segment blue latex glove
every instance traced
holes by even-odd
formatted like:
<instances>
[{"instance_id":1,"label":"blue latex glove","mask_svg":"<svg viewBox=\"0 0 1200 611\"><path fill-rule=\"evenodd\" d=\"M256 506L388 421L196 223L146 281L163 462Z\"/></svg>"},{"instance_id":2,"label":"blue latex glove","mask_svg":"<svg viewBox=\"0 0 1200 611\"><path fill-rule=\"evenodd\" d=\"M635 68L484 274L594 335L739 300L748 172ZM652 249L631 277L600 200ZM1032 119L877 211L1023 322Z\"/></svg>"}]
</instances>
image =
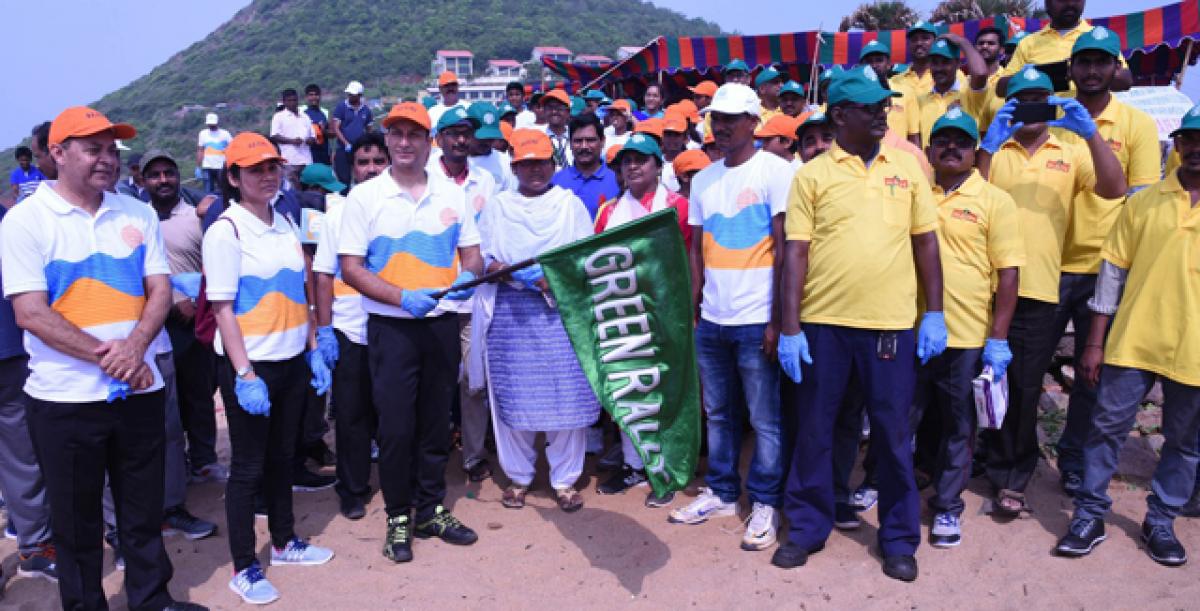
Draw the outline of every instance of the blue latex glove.
<instances>
[{"instance_id":1,"label":"blue latex glove","mask_svg":"<svg viewBox=\"0 0 1200 611\"><path fill-rule=\"evenodd\" d=\"M316 391L319 396L324 395L330 388L332 381L332 374L323 357L319 350L314 350L307 353L306 358L313 375L310 384Z\"/></svg>"},{"instance_id":2,"label":"blue latex glove","mask_svg":"<svg viewBox=\"0 0 1200 611\"><path fill-rule=\"evenodd\" d=\"M450 291L445 298L447 299L459 301L470 298L474 292L474 288L462 289L464 290ZM475 280L476 276L472 272L464 270L458 276L453 283L454 286Z\"/></svg>"},{"instance_id":3,"label":"blue latex glove","mask_svg":"<svg viewBox=\"0 0 1200 611\"><path fill-rule=\"evenodd\" d=\"M344 149L346 153L350 153L352 150L352 145L350 144L346 144L348 145L345 145Z\"/></svg>"},{"instance_id":4,"label":"blue latex glove","mask_svg":"<svg viewBox=\"0 0 1200 611\"><path fill-rule=\"evenodd\" d=\"M980 144L980 148L992 154L996 153L1005 142L1009 140L1018 129L1024 125L1023 123L1011 124L1012 115L1017 103L1016 99L1012 99L1005 103L997 112L988 128L984 138Z\"/></svg>"},{"instance_id":5,"label":"blue latex glove","mask_svg":"<svg viewBox=\"0 0 1200 611\"><path fill-rule=\"evenodd\" d=\"M316 331L317 351L321 356L327 368L331 369L335 366L339 356L339 352L338 343L332 327L327 325L318 327Z\"/></svg>"},{"instance_id":6,"label":"blue latex glove","mask_svg":"<svg viewBox=\"0 0 1200 611\"><path fill-rule=\"evenodd\" d=\"M982 359L985 366L990 366L993 373L993 380L998 382L1005 374L1006 370L1012 359L1012 355L1007 340L997 339L987 339L984 347Z\"/></svg>"},{"instance_id":7,"label":"blue latex glove","mask_svg":"<svg viewBox=\"0 0 1200 611\"><path fill-rule=\"evenodd\" d=\"M1064 117L1048 122L1048 126L1068 129L1087 140L1097 131L1097 126L1087 109L1075 99L1050 96L1047 101L1052 105L1059 106L1063 111Z\"/></svg>"},{"instance_id":8,"label":"blue latex glove","mask_svg":"<svg viewBox=\"0 0 1200 611\"><path fill-rule=\"evenodd\" d=\"M174 274L170 276L170 281L173 288L181 293L194 300L198 298L200 290L201 274L197 272Z\"/></svg>"},{"instance_id":9,"label":"blue latex glove","mask_svg":"<svg viewBox=\"0 0 1200 611\"><path fill-rule=\"evenodd\" d=\"M798 384L802 382L801 362L811 365L813 361L809 351L809 346L805 335L802 331L794 335L780 334L777 350L780 365L787 376L794 382Z\"/></svg>"},{"instance_id":10,"label":"blue latex glove","mask_svg":"<svg viewBox=\"0 0 1200 611\"><path fill-rule=\"evenodd\" d=\"M114 379L111 379L108 388L108 395L106 399L106 403L112 403L118 400L125 400L132 392L132 388L128 383Z\"/></svg>"},{"instance_id":11,"label":"blue latex glove","mask_svg":"<svg viewBox=\"0 0 1200 611\"><path fill-rule=\"evenodd\" d=\"M940 311L931 311L924 314L919 328L918 337L917 354L922 364L939 355L945 350L948 340L948 334L945 324L944 313Z\"/></svg>"},{"instance_id":12,"label":"blue latex glove","mask_svg":"<svg viewBox=\"0 0 1200 611\"><path fill-rule=\"evenodd\" d=\"M194 171L194 175L195 179L200 180L204 179L203 178L203 171L200 167L196 167Z\"/></svg>"},{"instance_id":13,"label":"blue latex glove","mask_svg":"<svg viewBox=\"0 0 1200 611\"><path fill-rule=\"evenodd\" d=\"M235 377L235 394L241 407L249 414L255 415L270 416L270 403L267 386L263 380L257 377L251 381Z\"/></svg>"},{"instance_id":14,"label":"blue latex glove","mask_svg":"<svg viewBox=\"0 0 1200 611\"><path fill-rule=\"evenodd\" d=\"M529 290L540 291L540 287L536 283L544 277L543 271L540 264L534 264L530 266L513 272L512 277L519 282Z\"/></svg>"},{"instance_id":15,"label":"blue latex glove","mask_svg":"<svg viewBox=\"0 0 1200 611\"><path fill-rule=\"evenodd\" d=\"M402 291L401 307L412 315L417 318L423 318L437 306L438 301L430 296L437 291L431 289L419 289L415 290L406 290Z\"/></svg>"}]
</instances>

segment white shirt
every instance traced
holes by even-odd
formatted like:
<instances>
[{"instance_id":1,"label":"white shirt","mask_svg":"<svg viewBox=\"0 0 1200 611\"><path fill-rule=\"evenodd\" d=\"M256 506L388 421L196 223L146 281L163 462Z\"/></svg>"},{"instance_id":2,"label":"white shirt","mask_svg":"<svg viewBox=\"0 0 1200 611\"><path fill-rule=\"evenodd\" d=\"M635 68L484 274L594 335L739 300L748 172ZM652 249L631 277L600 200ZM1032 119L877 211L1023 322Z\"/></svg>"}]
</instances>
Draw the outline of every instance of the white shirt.
<instances>
[{"instance_id":1,"label":"white shirt","mask_svg":"<svg viewBox=\"0 0 1200 611\"><path fill-rule=\"evenodd\" d=\"M142 202L122 195L105 193L95 216L63 199L46 181L32 195L7 213L0 227L0 257L5 298L28 292L45 292L50 307L79 329L101 341L127 338L140 319L145 302L144 277L170 274L154 209ZM24 332L24 345L29 357L30 374L23 389L33 398L48 402L79 403L106 400L111 379L95 364L61 353L31 333ZM164 384L154 361L155 350L147 349L144 359L154 373L154 384L144 392L160 390Z\"/></svg>"},{"instance_id":2,"label":"white shirt","mask_svg":"<svg viewBox=\"0 0 1200 611\"><path fill-rule=\"evenodd\" d=\"M332 326L346 335L347 339L355 344L366 345L367 314L363 306L363 298L359 292L345 283L342 277L337 255L340 229L346 207L343 202L337 206L328 208L313 261L313 271L334 276L332 314Z\"/></svg>"},{"instance_id":3,"label":"white shirt","mask_svg":"<svg viewBox=\"0 0 1200 611\"><path fill-rule=\"evenodd\" d=\"M431 120L430 124L434 129L430 131L435 134L436 132L436 127L442 115L451 108L460 107L465 109L469 106L461 98L459 102L453 105L447 105L440 102L429 109L429 115Z\"/></svg>"},{"instance_id":4,"label":"white shirt","mask_svg":"<svg viewBox=\"0 0 1200 611\"><path fill-rule=\"evenodd\" d=\"M769 322L772 299L774 244L771 232L772 219L786 210L792 172L789 163L772 154L759 150L746 162L734 168L727 167L724 161L716 162L697 173L692 182L688 219L690 225L702 228L702 234L692 236L703 241L704 281L700 315L706 320L721 325L763 324Z\"/></svg>"},{"instance_id":5,"label":"white shirt","mask_svg":"<svg viewBox=\"0 0 1200 611\"><path fill-rule=\"evenodd\" d=\"M252 362L288 360L304 352L308 331L308 315L304 286L305 264L297 229L287 216L272 209L273 223L269 226L235 201L231 203L205 233L202 246L207 298L211 301L231 301L248 357ZM224 355L223 339L218 331L214 343L215 352Z\"/></svg>"},{"instance_id":6,"label":"white shirt","mask_svg":"<svg viewBox=\"0 0 1200 611\"><path fill-rule=\"evenodd\" d=\"M270 135L288 138L299 138L303 140L315 137L311 121L307 115L301 111L295 114L285 108L275 113L272 117ZM309 145L303 143L298 145L292 144L279 144L280 154L288 165L306 166L313 163Z\"/></svg>"},{"instance_id":7,"label":"white shirt","mask_svg":"<svg viewBox=\"0 0 1200 611\"><path fill-rule=\"evenodd\" d=\"M201 165L202 169L214 169L219 170L223 168L225 159L224 151L232 140L232 136L227 130L220 128L214 130L206 128L200 131L198 138L198 147L204 148Z\"/></svg>"},{"instance_id":8,"label":"white shirt","mask_svg":"<svg viewBox=\"0 0 1200 611\"><path fill-rule=\"evenodd\" d=\"M564 163L560 164L556 158L555 162L557 170L573 164L573 154L570 145L569 131L564 125L564 130L561 136L555 134L547 124L544 129L550 140L553 148L556 154L561 151Z\"/></svg>"},{"instance_id":9,"label":"white shirt","mask_svg":"<svg viewBox=\"0 0 1200 611\"><path fill-rule=\"evenodd\" d=\"M678 180L675 173L673 163L665 160L661 171L660 180L661 184L669 190L678 193L680 188Z\"/></svg>"},{"instance_id":10,"label":"white shirt","mask_svg":"<svg viewBox=\"0 0 1200 611\"><path fill-rule=\"evenodd\" d=\"M541 125L537 123L537 118L535 113L527 108L518 113L515 119L514 128L534 128L541 127Z\"/></svg>"},{"instance_id":11,"label":"white shirt","mask_svg":"<svg viewBox=\"0 0 1200 611\"><path fill-rule=\"evenodd\" d=\"M338 255L364 256L366 269L392 285L405 290L430 288L441 289L451 286L457 275L455 260L458 249L480 244L474 212L464 189L435 172L429 172L425 191L416 202L409 193L401 189L388 171L353 188L348 197L340 230ZM364 308L368 313L399 318L414 318L398 304L382 303L364 295Z\"/></svg>"},{"instance_id":12,"label":"white shirt","mask_svg":"<svg viewBox=\"0 0 1200 611\"><path fill-rule=\"evenodd\" d=\"M491 173L499 190L515 190L519 186L511 167L511 157L506 153L493 150L486 155L469 157L468 162L473 167L481 168Z\"/></svg>"},{"instance_id":13,"label":"white shirt","mask_svg":"<svg viewBox=\"0 0 1200 611\"><path fill-rule=\"evenodd\" d=\"M476 168L467 163L468 174L461 186L466 192L469 209L473 211L476 224L486 203L491 200L499 190L493 177L489 172L481 168ZM443 311L470 314L472 309L470 298L462 300L445 300L439 303L439 310ZM439 158L431 172L440 172L442 176L453 182L451 178L447 176Z\"/></svg>"}]
</instances>

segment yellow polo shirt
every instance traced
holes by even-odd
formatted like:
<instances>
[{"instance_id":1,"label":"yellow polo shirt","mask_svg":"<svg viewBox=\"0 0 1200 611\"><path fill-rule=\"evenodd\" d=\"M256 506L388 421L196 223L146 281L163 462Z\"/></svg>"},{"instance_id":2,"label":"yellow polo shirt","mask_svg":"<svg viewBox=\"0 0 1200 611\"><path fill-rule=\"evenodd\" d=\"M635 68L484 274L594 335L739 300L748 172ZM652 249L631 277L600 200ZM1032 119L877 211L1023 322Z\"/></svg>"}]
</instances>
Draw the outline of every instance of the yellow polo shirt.
<instances>
[{"instance_id":1,"label":"yellow polo shirt","mask_svg":"<svg viewBox=\"0 0 1200 611\"><path fill-rule=\"evenodd\" d=\"M1121 302L1107 341L1105 359L1107 364L1150 371L1189 386L1200 386L1200 319L1195 315L1200 309L1200 207L1192 207L1188 192L1182 188L1175 173L1165 179L1130 197L1103 246L1101 256L1113 264L1129 271Z\"/></svg>"},{"instance_id":2,"label":"yellow polo shirt","mask_svg":"<svg viewBox=\"0 0 1200 611\"><path fill-rule=\"evenodd\" d=\"M887 116L889 129L896 133L901 134L906 138L911 134L920 134L920 125L919 104L913 91L905 87L894 89L900 92L903 96L891 98L891 105Z\"/></svg>"},{"instance_id":3,"label":"yellow polo shirt","mask_svg":"<svg viewBox=\"0 0 1200 611\"><path fill-rule=\"evenodd\" d=\"M1151 185L1160 180L1160 153L1156 123L1149 115L1113 98L1099 116L1095 118L1099 132L1119 161L1130 188ZM1063 272L1087 274L1098 273L1101 247L1126 198L1104 199L1089 189L1077 195L1074 204L1062 259Z\"/></svg>"},{"instance_id":4,"label":"yellow polo shirt","mask_svg":"<svg viewBox=\"0 0 1200 611\"><path fill-rule=\"evenodd\" d=\"M827 152L804 165L792 179L785 224L786 239L811 242L807 280L801 311L801 321L865 329L888 330L912 329L917 312L917 279L910 237L937 229L937 213L929 183L913 157L883 143L868 169L862 159L843 150L836 144Z\"/></svg>"},{"instance_id":5,"label":"yellow polo shirt","mask_svg":"<svg viewBox=\"0 0 1200 611\"><path fill-rule=\"evenodd\" d=\"M999 70L989 76L985 87L981 92L972 90L964 93L964 96L971 96L976 98L975 106L979 109L979 113L976 117L978 127L981 138L987 131L994 119L995 115L1007 100L995 94L996 84L1001 75Z\"/></svg>"},{"instance_id":6,"label":"yellow polo shirt","mask_svg":"<svg viewBox=\"0 0 1200 611\"><path fill-rule=\"evenodd\" d=\"M949 337L948 347L965 349L982 347L990 331L993 271L1025 265L1025 246L1021 236L1017 207L1011 196L985 180L976 170L971 175L959 188L948 195L937 185L933 185L933 193L938 202L938 237L944 288L944 308Z\"/></svg>"},{"instance_id":7,"label":"yellow polo shirt","mask_svg":"<svg viewBox=\"0 0 1200 611\"><path fill-rule=\"evenodd\" d=\"M1027 64L1042 64L1059 62L1069 59L1075 42L1083 34L1091 31L1095 27L1082 18L1075 28L1065 33L1061 34L1047 23L1042 29L1025 37L1018 45L1011 60L998 73L1002 78L1014 75ZM1121 67L1127 67L1124 57L1117 57Z\"/></svg>"},{"instance_id":8,"label":"yellow polo shirt","mask_svg":"<svg viewBox=\"0 0 1200 611\"><path fill-rule=\"evenodd\" d=\"M1006 142L991 160L989 181L1010 195L1017 204L1027 260L1020 272L1019 296L1051 303L1058 303L1062 254L1073 200L1082 191L1094 187L1096 179L1093 164L1087 147L1060 139L1053 131L1038 150L1031 155L1014 139Z\"/></svg>"},{"instance_id":9,"label":"yellow polo shirt","mask_svg":"<svg viewBox=\"0 0 1200 611\"><path fill-rule=\"evenodd\" d=\"M1177 150L1172 149L1171 153L1168 155L1165 163L1164 176L1170 175L1181 166L1181 159Z\"/></svg>"},{"instance_id":10,"label":"yellow polo shirt","mask_svg":"<svg viewBox=\"0 0 1200 611\"><path fill-rule=\"evenodd\" d=\"M920 130L922 146L927 148L934 123L952 107L957 106L961 107L962 111L976 119L978 127L978 118L987 102L987 97L980 92L970 92L957 84L944 94L931 89L918 96Z\"/></svg>"}]
</instances>

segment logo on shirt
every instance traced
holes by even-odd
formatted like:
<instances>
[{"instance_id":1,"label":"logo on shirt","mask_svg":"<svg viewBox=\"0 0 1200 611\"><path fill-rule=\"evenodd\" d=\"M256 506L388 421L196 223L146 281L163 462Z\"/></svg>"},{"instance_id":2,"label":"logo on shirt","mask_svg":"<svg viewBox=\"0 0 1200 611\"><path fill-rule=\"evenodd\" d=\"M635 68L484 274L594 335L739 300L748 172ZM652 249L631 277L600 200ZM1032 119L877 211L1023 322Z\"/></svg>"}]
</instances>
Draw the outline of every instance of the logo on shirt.
<instances>
[{"instance_id":1,"label":"logo on shirt","mask_svg":"<svg viewBox=\"0 0 1200 611\"><path fill-rule=\"evenodd\" d=\"M884 180L884 186L889 188L890 195L895 195L895 189L899 188L906 191L909 187L909 180L897 176L887 177Z\"/></svg>"},{"instance_id":2,"label":"logo on shirt","mask_svg":"<svg viewBox=\"0 0 1200 611\"><path fill-rule=\"evenodd\" d=\"M1119 153L1123 147L1122 143L1111 138L1106 141L1113 153Z\"/></svg>"},{"instance_id":3,"label":"logo on shirt","mask_svg":"<svg viewBox=\"0 0 1200 611\"><path fill-rule=\"evenodd\" d=\"M1049 160L1046 164L1046 169L1058 171L1064 173L1068 173L1071 168L1071 164L1062 160Z\"/></svg>"},{"instance_id":4,"label":"logo on shirt","mask_svg":"<svg viewBox=\"0 0 1200 611\"><path fill-rule=\"evenodd\" d=\"M476 212L481 211L487 201L483 195L477 194L474 198L472 204Z\"/></svg>"},{"instance_id":5,"label":"logo on shirt","mask_svg":"<svg viewBox=\"0 0 1200 611\"><path fill-rule=\"evenodd\" d=\"M952 218L977 224L979 223L979 216L973 212L967 209L954 209L951 214Z\"/></svg>"},{"instance_id":6,"label":"logo on shirt","mask_svg":"<svg viewBox=\"0 0 1200 611\"><path fill-rule=\"evenodd\" d=\"M459 222L459 216L457 212L451 208L445 208L438 214L441 221L444 226L449 227Z\"/></svg>"},{"instance_id":7,"label":"logo on shirt","mask_svg":"<svg viewBox=\"0 0 1200 611\"><path fill-rule=\"evenodd\" d=\"M122 240L131 248L136 248L144 243L144 239L143 233L138 228L131 225L126 225L121 231Z\"/></svg>"}]
</instances>

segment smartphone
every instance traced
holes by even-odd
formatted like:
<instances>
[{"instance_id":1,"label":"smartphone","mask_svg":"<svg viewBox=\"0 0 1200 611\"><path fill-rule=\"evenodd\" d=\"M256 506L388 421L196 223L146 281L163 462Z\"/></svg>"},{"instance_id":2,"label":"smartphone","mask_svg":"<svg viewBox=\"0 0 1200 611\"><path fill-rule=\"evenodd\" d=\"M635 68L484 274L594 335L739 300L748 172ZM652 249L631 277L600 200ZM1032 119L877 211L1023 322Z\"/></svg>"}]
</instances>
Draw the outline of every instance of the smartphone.
<instances>
[{"instance_id":1,"label":"smartphone","mask_svg":"<svg viewBox=\"0 0 1200 611\"><path fill-rule=\"evenodd\" d=\"M1035 68L1047 75L1051 80L1055 92L1064 92L1070 90L1069 71L1069 65L1067 61L1061 61L1057 62L1041 64L1036 64Z\"/></svg>"},{"instance_id":2,"label":"smartphone","mask_svg":"<svg viewBox=\"0 0 1200 611\"><path fill-rule=\"evenodd\" d=\"M897 332L885 331L879 333L877 340L877 357L882 360L890 361L895 360L897 354L898 342L898 336Z\"/></svg>"},{"instance_id":3,"label":"smartphone","mask_svg":"<svg viewBox=\"0 0 1200 611\"><path fill-rule=\"evenodd\" d=\"M1021 123L1027 125L1041 123L1046 123L1057 118L1057 110L1055 106L1044 102L1028 102L1026 103L1018 103L1013 111L1012 120L1012 124Z\"/></svg>"}]
</instances>

